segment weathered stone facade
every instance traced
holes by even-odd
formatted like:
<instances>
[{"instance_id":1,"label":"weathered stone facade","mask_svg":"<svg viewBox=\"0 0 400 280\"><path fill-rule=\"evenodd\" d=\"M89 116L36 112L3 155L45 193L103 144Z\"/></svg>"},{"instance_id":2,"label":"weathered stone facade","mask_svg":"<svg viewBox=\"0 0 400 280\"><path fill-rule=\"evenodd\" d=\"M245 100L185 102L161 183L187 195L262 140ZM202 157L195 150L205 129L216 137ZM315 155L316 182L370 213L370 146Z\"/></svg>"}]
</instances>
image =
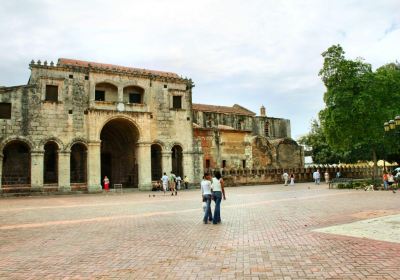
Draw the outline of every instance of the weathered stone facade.
<instances>
[{"instance_id":1,"label":"weathered stone facade","mask_svg":"<svg viewBox=\"0 0 400 280\"><path fill-rule=\"evenodd\" d=\"M235 105L231 107L199 104L193 104L194 135L202 147L204 163L205 169L211 169L222 168L225 170L273 168L298 168L304 166L304 153L302 147L290 138L290 121L286 119L272 118L266 116L264 107L261 107L260 116L239 105Z\"/></svg>"},{"instance_id":2,"label":"weathered stone facade","mask_svg":"<svg viewBox=\"0 0 400 280\"><path fill-rule=\"evenodd\" d=\"M57 64L37 61L30 64L31 74L28 85L0 88L0 189L16 187L42 191L49 189L64 191L83 189L92 192L100 191L102 178L107 174L112 184L121 184L125 187L137 187L142 190L151 189L152 181L160 179L162 172L171 172L188 177L191 182L197 184L202 176L204 167L221 168L244 166L251 168L258 166L298 167L302 165L302 151L290 137L290 124L288 120L257 116L252 112L238 105L218 108L233 108L232 112L207 111L207 104L204 110L199 110L200 105L192 104L192 81L173 73L148 70L59 58ZM228 166L222 166L222 161L226 162Z\"/></svg>"},{"instance_id":3,"label":"weathered stone facade","mask_svg":"<svg viewBox=\"0 0 400 280\"><path fill-rule=\"evenodd\" d=\"M31 75L27 86L0 88L0 100L2 108L0 148L2 159L2 185L26 185L34 189L41 189L55 186L60 190L67 191L82 185L90 191L101 191L101 179L103 175L109 176L111 183L121 183L127 187L138 187L143 190L151 189L152 180L161 178L161 173L173 171L178 174L188 176L192 182L197 182L202 171L201 167L195 164L201 158L201 153L195 150L193 144L191 98L192 82L173 73L154 71L65 59L60 59L56 65L31 61Z\"/></svg>"}]
</instances>

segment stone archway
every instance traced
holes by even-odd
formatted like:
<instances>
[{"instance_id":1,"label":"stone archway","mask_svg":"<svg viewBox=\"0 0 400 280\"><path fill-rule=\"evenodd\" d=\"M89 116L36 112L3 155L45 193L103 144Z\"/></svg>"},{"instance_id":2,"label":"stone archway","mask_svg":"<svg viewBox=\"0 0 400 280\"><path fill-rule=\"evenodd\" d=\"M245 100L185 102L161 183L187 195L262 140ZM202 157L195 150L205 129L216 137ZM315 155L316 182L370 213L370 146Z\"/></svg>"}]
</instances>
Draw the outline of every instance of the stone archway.
<instances>
[{"instance_id":1,"label":"stone archway","mask_svg":"<svg viewBox=\"0 0 400 280\"><path fill-rule=\"evenodd\" d=\"M43 180L44 184L57 184L58 182L58 151L59 149L58 144L52 141L48 141L44 146L44 153L43 176L44 176Z\"/></svg>"},{"instance_id":2,"label":"stone archway","mask_svg":"<svg viewBox=\"0 0 400 280\"><path fill-rule=\"evenodd\" d=\"M152 181L159 181L162 176L162 149L160 145L156 144L152 144L151 147L151 167Z\"/></svg>"},{"instance_id":3,"label":"stone archway","mask_svg":"<svg viewBox=\"0 0 400 280\"><path fill-rule=\"evenodd\" d=\"M101 178L108 177L110 181L110 185L121 184L125 187L138 187L138 168L136 152L136 144L139 138L139 132L136 126L129 120L122 118L116 118L118 119L113 119L106 123L102 129L100 134L101 144Z\"/></svg>"},{"instance_id":4,"label":"stone archway","mask_svg":"<svg viewBox=\"0 0 400 280\"><path fill-rule=\"evenodd\" d=\"M30 150L29 146L25 143L21 141L16 140L10 142L4 147L3 152L2 177L2 186L13 186L17 187L25 186L29 186L31 182L31 163Z\"/></svg>"},{"instance_id":5,"label":"stone archway","mask_svg":"<svg viewBox=\"0 0 400 280\"><path fill-rule=\"evenodd\" d=\"M182 147L178 145L174 145L171 150L172 154L172 172L177 176L183 176L183 158Z\"/></svg>"},{"instance_id":6,"label":"stone archway","mask_svg":"<svg viewBox=\"0 0 400 280\"><path fill-rule=\"evenodd\" d=\"M84 144L80 143L76 143L71 147L70 166L70 180L71 184L82 184L87 183L87 148Z\"/></svg>"}]
</instances>

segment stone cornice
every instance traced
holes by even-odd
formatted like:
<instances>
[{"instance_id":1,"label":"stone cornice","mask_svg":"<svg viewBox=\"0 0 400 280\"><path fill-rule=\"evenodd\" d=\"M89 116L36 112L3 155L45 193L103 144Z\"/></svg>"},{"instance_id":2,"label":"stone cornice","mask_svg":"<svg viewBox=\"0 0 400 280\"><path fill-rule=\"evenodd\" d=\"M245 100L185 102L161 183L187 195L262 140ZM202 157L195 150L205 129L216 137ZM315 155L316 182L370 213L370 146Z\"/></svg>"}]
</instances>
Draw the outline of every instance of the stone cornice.
<instances>
[{"instance_id":1,"label":"stone cornice","mask_svg":"<svg viewBox=\"0 0 400 280\"><path fill-rule=\"evenodd\" d=\"M39 61L35 63L33 59L29 65L30 69L37 68L39 69L52 70L75 72L87 74L92 73L100 73L118 75L122 75L132 77L148 79L153 81L157 81L177 83L186 84L190 88L194 87L194 84L191 79L179 77L167 76L160 74L148 72L148 73L137 70L122 69L114 68L104 68L90 65L86 67L87 66L73 65L47 64L43 64Z\"/></svg>"}]
</instances>

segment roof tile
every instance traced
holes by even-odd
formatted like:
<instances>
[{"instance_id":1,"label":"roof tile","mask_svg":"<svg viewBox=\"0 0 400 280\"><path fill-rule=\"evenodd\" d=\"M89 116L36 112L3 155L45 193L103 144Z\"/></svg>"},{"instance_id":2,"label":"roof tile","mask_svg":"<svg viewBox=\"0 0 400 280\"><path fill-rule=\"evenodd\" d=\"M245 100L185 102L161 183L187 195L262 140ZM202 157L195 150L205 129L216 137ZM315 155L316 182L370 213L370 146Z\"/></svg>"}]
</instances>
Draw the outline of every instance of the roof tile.
<instances>
[{"instance_id":1,"label":"roof tile","mask_svg":"<svg viewBox=\"0 0 400 280\"><path fill-rule=\"evenodd\" d=\"M138 72L142 74L151 75L149 74L160 76L174 78L181 78L177 74L170 72L143 69L116 65L85 61L72 59L63 58L59 58L58 60L58 64L62 66L73 66L84 67L86 68L91 67L100 68L106 70L114 70L134 72Z\"/></svg>"},{"instance_id":2,"label":"roof tile","mask_svg":"<svg viewBox=\"0 0 400 280\"><path fill-rule=\"evenodd\" d=\"M209 112L219 113L228 114L244 115L249 116L253 116L256 114L255 113L241 106L235 104L233 107L224 106L220 106L203 104L197 104L193 103L192 105L192 109L196 111Z\"/></svg>"}]
</instances>

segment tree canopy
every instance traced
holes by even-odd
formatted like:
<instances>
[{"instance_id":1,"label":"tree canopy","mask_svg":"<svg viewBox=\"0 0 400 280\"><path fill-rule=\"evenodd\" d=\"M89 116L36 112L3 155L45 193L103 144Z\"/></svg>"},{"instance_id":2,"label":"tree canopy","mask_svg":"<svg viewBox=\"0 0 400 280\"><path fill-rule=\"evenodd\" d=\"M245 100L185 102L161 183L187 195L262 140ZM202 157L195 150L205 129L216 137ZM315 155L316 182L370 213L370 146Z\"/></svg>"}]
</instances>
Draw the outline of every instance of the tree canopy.
<instances>
[{"instance_id":1,"label":"tree canopy","mask_svg":"<svg viewBox=\"0 0 400 280\"><path fill-rule=\"evenodd\" d=\"M333 45L323 53L324 63L319 73L326 88L324 99L326 106L319 114L320 124L319 133L325 137L327 145L339 156L349 156L353 160L356 156L360 160L372 160L376 161L377 157L383 158L385 154L398 152L399 142L394 138L385 140L383 128L383 123L400 114L400 67L398 63L391 63L383 66L373 71L371 65L360 58L354 60L346 59L344 49L339 45Z\"/></svg>"}]
</instances>

